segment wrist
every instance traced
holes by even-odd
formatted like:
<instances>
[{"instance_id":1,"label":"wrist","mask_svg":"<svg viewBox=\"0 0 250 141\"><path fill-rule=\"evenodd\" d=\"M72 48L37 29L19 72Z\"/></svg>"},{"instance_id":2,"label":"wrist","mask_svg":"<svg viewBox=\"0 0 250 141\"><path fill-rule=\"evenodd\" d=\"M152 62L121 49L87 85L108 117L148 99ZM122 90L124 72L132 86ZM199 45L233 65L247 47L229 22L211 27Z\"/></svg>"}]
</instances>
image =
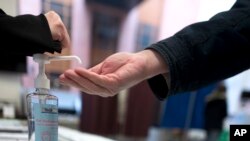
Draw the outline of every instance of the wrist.
<instances>
[{"instance_id":1,"label":"wrist","mask_svg":"<svg viewBox=\"0 0 250 141\"><path fill-rule=\"evenodd\" d=\"M145 67L146 65L145 70L147 73L148 78L155 76L159 74L169 73L168 72L168 67L164 60L163 59L158 52L155 51L151 49L147 49L139 52L137 53L142 56L143 56L144 59L145 57L145 63L146 61Z\"/></svg>"}]
</instances>

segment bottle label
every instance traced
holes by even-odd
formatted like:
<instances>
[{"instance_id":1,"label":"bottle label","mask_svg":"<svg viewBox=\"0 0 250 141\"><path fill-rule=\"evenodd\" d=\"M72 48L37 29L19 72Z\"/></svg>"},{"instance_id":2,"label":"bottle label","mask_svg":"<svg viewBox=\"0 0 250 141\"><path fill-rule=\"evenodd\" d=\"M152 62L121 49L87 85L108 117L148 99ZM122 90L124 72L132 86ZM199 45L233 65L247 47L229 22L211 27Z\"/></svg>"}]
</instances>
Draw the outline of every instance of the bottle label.
<instances>
[{"instance_id":1,"label":"bottle label","mask_svg":"<svg viewBox=\"0 0 250 141\"><path fill-rule=\"evenodd\" d=\"M56 105L37 104L34 104L34 108L35 128L35 141L58 141L58 109Z\"/></svg>"}]
</instances>

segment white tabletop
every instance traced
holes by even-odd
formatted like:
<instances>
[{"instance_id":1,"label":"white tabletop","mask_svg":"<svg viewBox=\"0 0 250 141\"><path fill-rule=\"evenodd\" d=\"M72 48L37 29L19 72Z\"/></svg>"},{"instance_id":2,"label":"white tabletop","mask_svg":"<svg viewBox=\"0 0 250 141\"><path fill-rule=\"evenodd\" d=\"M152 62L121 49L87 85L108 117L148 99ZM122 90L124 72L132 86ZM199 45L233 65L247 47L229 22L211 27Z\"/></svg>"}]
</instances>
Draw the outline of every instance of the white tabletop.
<instances>
[{"instance_id":1,"label":"white tabletop","mask_svg":"<svg viewBox=\"0 0 250 141\"><path fill-rule=\"evenodd\" d=\"M87 133L85 133L75 130L69 129L71 128L61 127L60 125L59 130L59 141L115 141L101 136Z\"/></svg>"},{"instance_id":2,"label":"white tabletop","mask_svg":"<svg viewBox=\"0 0 250 141\"><path fill-rule=\"evenodd\" d=\"M0 141L27 141L28 139L27 129L26 122L24 121L14 120L10 120L0 119ZM59 126L58 131L58 141L115 141L110 139L98 135L81 132L77 130L68 128L67 127Z\"/></svg>"}]
</instances>

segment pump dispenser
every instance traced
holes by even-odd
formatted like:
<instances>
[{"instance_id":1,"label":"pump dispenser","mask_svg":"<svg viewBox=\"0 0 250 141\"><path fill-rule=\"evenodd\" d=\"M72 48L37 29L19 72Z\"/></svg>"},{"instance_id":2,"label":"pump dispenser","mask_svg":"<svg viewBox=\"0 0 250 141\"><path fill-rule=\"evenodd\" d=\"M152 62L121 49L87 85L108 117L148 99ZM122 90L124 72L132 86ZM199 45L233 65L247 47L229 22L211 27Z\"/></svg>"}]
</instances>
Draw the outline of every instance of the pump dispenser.
<instances>
[{"instance_id":1,"label":"pump dispenser","mask_svg":"<svg viewBox=\"0 0 250 141\"><path fill-rule=\"evenodd\" d=\"M29 135L28 137L29 141L58 141L58 99L56 96L52 95L49 93L50 85L50 81L47 77L45 73L45 64L49 64L52 61L68 60L72 60L74 59L81 63L81 61L79 57L75 56L53 56L51 57L45 54L34 54L33 56L33 60L38 63L39 67L39 71L37 76L35 79L35 88L36 88L35 92L33 92L27 95L27 109L28 125Z\"/></svg>"},{"instance_id":2,"label":"pump dispenser","mask_svg":"<svg viewBox=\"0 0 250 141\"><path fill-rule=\"evenodd\" d=\"M74 60L74 59L78 61L80 64L81 62L81 61L79 57L75 56L55 56L51 57L47 55L43 54L34 54L33 56L33 60L38 63L39 67L39 72L36 79L35 80L35 88L43 88L50 89L50 81L47 77L45 73L45 64L49 64L52 61L69 60Z\"/></svg>"}]
</instances>

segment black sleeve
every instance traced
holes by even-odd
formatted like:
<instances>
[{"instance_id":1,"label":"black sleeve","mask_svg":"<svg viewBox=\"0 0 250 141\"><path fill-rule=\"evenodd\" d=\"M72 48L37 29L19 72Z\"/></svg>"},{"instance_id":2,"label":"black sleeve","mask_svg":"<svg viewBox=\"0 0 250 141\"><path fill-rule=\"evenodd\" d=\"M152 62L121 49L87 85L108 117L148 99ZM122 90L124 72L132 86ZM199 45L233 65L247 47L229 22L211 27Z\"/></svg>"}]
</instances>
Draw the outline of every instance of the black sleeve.
<instances>
[{"instance_id":1,"label":"black sleeve","mask_svg":"<svg viewBox=\"0 0 250 141\"><path fill-rule=\"evenodd\" d=\"M250 66L250 0L237 0L233 7L228 11L217 14L208 21L204 22L196 23L186 27L171 37L154 44L147 48L157 51L163 58L169 67L169 73L170 81L169 87L161 74L148 80L149 84L156 96L160 99L164 99L169 95L178 93L179 92L191 91L209 84L229 77L239 73L249 68ZM157 84L162 83L161 86Z\"/></svg>"},{"instance_id":2,"label":"black sleeve","mask_svg":"<svg viewBox=\"0 0 250 141\"><path fill-rule=\"evenodd\" d=\"M44 15L42 14L38 16L28 15L23 15L14 17L7 15L1 10L0 11L0 39L1 43L0 52L3 54L10 55L27 56L31 56L35 53L41 53L48 52L52 53L57 52L61 52L61 48L60 43L52 40L52 36L46 19Z\"/></svg>"}]
</instances>

